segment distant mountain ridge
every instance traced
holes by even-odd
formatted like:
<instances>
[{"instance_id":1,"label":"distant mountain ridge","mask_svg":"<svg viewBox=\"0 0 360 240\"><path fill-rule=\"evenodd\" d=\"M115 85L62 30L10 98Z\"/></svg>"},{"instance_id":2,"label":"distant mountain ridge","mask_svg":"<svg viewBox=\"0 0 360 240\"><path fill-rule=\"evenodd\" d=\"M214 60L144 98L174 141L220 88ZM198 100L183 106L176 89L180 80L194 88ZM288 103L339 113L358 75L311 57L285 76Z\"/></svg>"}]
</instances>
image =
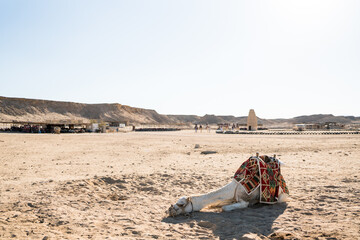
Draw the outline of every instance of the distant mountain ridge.
<instances>
[{"instance_id":1,"label":"distant mountain ridge","mask_svg":"<svg viewBox=\"0 0 360 240\"><path fill-rule=\"evenodd\" d=\"M354 122L360 121L360 117L348 116L335 116L331 114L315 114L317 115L300 116L292 118L294 123L309 123L314 122L319 123L332 122L336 122L346 124L350 123L354 121L356 121Z\"/></svg>"},{"instance_id":2,"label":"distant mountain ridge","mask_svg":"<svg viewBox=\"0 0 360 240\"><path fill-rule=\"evenodd\" d=\"M171 125L180 124L191 125L195 123L206 124L235 123L246 124L247 116L239 116L241 117L230 116L204 115L205 116L189 115L166 115L157 113L155 110L132 107L116 103L110 104L89 104L70 102L17 98L0 97L0 122L10 122L14 121L35 122L77 120L81 120L87 122L93 119L111 122L122 122L130 124L148 124ZM360 117L348 116L335 116L331 114L316 114L318 115L300 116L288 119L264 119L258 118L259 123L267 127L290 127L297 123L315 123L336 122L345 124L356 123L360 123Z\"/></svg>"}]
</instances>

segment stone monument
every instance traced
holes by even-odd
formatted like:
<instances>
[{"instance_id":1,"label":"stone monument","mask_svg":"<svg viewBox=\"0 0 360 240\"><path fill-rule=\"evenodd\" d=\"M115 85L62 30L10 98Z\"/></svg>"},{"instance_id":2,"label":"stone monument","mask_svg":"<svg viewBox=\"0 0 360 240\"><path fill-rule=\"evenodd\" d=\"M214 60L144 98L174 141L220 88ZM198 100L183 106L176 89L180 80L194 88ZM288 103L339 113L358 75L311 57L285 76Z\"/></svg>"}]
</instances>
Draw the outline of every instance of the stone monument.
<instances>
[{"instance_id":1,"label":"stone monument","mask_svg":"<svg viewBox=\"0 0 360 240\"><path fill-rule=\"evenodd\" d=\"M257 118L254 110L252 109L250 109L249 114L247 120L247 130L251 131L253 130L257 130L258 126L257 122Z\"/></svg>"}]
</instances>

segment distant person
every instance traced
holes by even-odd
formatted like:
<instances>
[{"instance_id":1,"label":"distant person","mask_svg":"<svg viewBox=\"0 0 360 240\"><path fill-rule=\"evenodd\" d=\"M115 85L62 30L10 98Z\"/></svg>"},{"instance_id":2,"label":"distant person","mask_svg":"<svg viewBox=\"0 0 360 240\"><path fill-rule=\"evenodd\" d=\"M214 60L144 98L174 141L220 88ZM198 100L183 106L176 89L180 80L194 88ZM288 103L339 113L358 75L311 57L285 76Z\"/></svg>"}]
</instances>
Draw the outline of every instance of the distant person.
<instances>
[{"instance_id":1,"label":"distant person","mask_svg":"<svg viewBox=\"0 0 360 240\"><path fill-rule=\"evenodd\" d=\"M210 127L207 123L206 125L206 129L209 134L210 131Z\"/></svg>"},{"instance_id":2,"label":"distant person","mask_svg":"<svg viewBox=\"0 0 360 240\"><path fill-rule=\"evenodd\" d=\"M195 129L195 133L197 133L198 127L198 125L196 123L194 129Z\"/></svg>"},{"instance_id":3,"label":"distant person","mask_svg":"<svg viewBox=\"0 0 360 240\"><path fill-rule=\"evenodd\" d=\"M202 133L202 126L201 124L199 128L201 133Z\"/></svg>"}]
</instances>

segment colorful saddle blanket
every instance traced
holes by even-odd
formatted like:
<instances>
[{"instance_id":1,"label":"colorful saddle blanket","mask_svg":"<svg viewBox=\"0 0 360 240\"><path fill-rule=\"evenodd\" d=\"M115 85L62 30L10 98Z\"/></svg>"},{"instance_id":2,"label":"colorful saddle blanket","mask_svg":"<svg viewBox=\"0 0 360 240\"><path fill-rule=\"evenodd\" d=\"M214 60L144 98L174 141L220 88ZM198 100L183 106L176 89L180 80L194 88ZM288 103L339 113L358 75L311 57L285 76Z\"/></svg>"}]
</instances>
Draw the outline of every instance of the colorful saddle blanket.
<instances>
[{"instance_id":1,"label":"colorful saddle blanket","mask_svg":"<svg viewBox=\"0 0 360 240\"><path fill-rule=\"evenodd\" d=\"M260 186L260 202L269 204L276 203L278 197L279 187L281 187L284 193L290 194L289 193L286 183L280 171L280 166L279 161L273 158L266 156L260 156L259 158L255 157L251 157L241 165L234 175L234 179L238 181L250 195L254 191Z\"/></svg>"}]
</instances>

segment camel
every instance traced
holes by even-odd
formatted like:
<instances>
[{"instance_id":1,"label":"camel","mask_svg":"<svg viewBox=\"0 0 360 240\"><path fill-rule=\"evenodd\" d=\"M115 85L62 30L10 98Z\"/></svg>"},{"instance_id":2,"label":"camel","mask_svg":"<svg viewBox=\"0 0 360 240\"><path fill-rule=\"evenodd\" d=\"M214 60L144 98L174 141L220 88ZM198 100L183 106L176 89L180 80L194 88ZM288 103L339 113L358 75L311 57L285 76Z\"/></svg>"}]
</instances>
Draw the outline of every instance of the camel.
<instances>
[{"instance_id":1,"label":"camel","mask_svg":"<svg viewBox=\"0 0 360 240\"><path fill-rule=\"evenodd\" d=\"M257 153L242 164L235 174L231 182L216 190L205 194L179 198L177 202L173 205L171 205L167 212L172 217L179 215L186 214L199 211L204 208L212 206L221 207L223 211L231 211L237 209L241 209L257 203L266 203L271 204L275 203L286 202L289 193L284 180L280 172L280 165L285 164L276 158L276 154L275 157L261 156ZM277 167L276 171L274 167L271 171L271 175L273 172L272 185L269 180L269 175L264 172L265 168L269 169L269 165ZM254 175L248 176L252 171ZM270 192L273 193L269 195L265 195ZM261 180L265 178L265 182ZM268 181L269 185L266 184Z\"/></svg>"}]
</instances>

